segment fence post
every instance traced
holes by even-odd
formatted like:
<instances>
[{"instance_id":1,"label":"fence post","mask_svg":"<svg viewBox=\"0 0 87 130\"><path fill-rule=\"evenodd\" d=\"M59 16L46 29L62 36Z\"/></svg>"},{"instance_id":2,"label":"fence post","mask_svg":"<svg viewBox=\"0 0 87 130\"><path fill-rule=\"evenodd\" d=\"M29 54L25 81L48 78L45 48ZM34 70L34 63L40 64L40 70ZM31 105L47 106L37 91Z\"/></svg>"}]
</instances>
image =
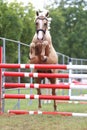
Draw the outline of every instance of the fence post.
<instances>
[{"instance_id":1,"label":"fence post","mask_svg":"<svg viewBox=\"0 0 87 130\"><path fill-rule=\"evenodd\" d=\"M20 52L21 54L20 50L21 46L20 45L20 41L18 41L18 64L22 63L21 62L21 57ZM17 106L19 110L20 108L20 99L18 99L18 101ZM20 83L20 77L18 77L18 83ZM20 89L18 89L18 94L20 94ZM20 68L19 67L18 72L20 72Z\"/></svg>"},{"instance_id":2,"label":"fence post","mask_svg":"<svg viewBox=\"0 0 87 130\"><path fill-rule=\"evenodd\" d=\"M0 115L2 112L2 68L0 68ZM0 47L0 63L2 63L2 47Z\"/></svg>"},{"instance_id":3,"label":"fence post","mask_svg":"<svg viewBox=\"0 0 87 130\"><path fill-rule=\"evenodd\" d=\"M73 95L72 94L72 90L70 88L69 90L69 96ZM72 65L72 61L70 57L69 61L69 65ZM69 83L72 83L72 79L70 77L69 79ZM70 68L69 73L70 74L72 74L72 70Z\"/></svg>"}]
</instances>

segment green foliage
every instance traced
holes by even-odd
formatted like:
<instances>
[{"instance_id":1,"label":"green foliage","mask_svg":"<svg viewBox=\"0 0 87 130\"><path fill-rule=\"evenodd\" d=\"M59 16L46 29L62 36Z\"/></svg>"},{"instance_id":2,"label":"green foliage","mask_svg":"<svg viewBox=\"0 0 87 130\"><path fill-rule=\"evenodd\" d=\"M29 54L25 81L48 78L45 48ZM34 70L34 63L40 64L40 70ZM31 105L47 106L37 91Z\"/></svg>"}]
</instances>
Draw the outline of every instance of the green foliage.
<instances>
[{"instance_id":1,"label":"green foliage","mask_svg":"<svg viewBox=\"0 0 87 130\"><path fill-rule=\"evenodd\" d=\"M54 45L57 51L61 52L71 57L82 58L87 58L87 50L86 52L87 44L87 15L86 17L87 13L86 5L87 7L87 2L84 1L86 0L76 0L78 1L72 0L61 0L59 5L56 0L56 9L54 5L50 10L51 16L53 20L52 21L51 33L52 35ZM54 4L55 5L55 1Z\"/></svg>"},{"instance_id":2,"label":"green foliage","mask_svg":"<svg viewBox=\"0 0 87 130\"><path fill-rule=\"evenodd\" d=\"M33 28L34 25L32 24L34 20L34 14L35 16L34 10L32 4L29 3L27 6L23 6L23 4L22 3L12 2L10 4L6 3L1 3L0 6L1 6L0 11L0 36L12 39L19 40L23 42L29 41L28 40L28 39L32 40L31 39L30 37L34 34L31 33L34 33Z\"/></svg>"},{"instance_id":3,"label":"green foliage","mask_svg":"<svg viewBox=\"0 0 87 130\"><path fill-rule=\"evenodd\" d=\"M52 18L51 29L51 33L54 47L56 48L56 51L60 51L59 48L61 47L63 40L62 36L61 32L62 34L61 30L63 29L64 21L64 17L62 17L62 11L59 10L59 9L55 9L50 11L51 12L50 15Z\"/></svg>"},{"instance_id":4,"label":"green foliage","mask_svg":"<svg viewBox=\"0 0 87 130\"><path fill-rule=\"evenodd\" d=\"M5 3L4 2L1 8L1 23L2 27L1 25L2 28L0 30L1 30L0 34L3 38L4 37L10 38L18 40L20 37L20 33L21 33L22 29L21 31L22 24L21 21L15 11L14 8L10 7L10 5L8 5ZM19 35L16 35L16 32L18 32L21 32L19 33L17 34Z\"/></svg>"},{"instance_id":5,"label":"green foliage","mask_svg":"<svg viewBox=\"0 0 87 130\"><path fill-rule=\"evenodd\" d=\"M0 2L0 37L5 37L9 39L12 39L23 42L27 44L29 44L30 43L32 38L34 34L34 24L35 12L33 7L32 4L29 3L27 6L24 6L23 3L19 3L16 1L12 2L8 4L7 2ZM17 45L12 42L6 42L6 54L7 54L6 58L6 62L9 62L15 63L17 62L18 52ZM21 56L23 56L22 60L23 60L24 63L26 63L28 59L28 54L29 49L25 50L27 49L21 46ZM25 54L25 53L25 51L27 54L27 58ZM11 60L9 61L9 56Z\"/></svg>"},{"instance_id":6,"label":"green foliage","mask_svg":"<svg viewBox=\"0 0 87 130\"><path fill-rule=\"evenodd\" d=\"M34 26L35 12L33 9L32 3L31 5L30 3L25 7L24 11L25 9L25 13L23 19L23 29L21 37L21 41L24 42L25 42L28 43L26 42L30 43L34 34L35 30Z\"/></svg>"},{"instance_id":7,"label":"green foliage","mask_svg":"<svg viewBox=\"0 0 87 130\"><path fill-rule=\"evenodd\" d=\"M51 34L53 42L53 44L56 50L67 55L71 57L82 58L86 58L87 56L87 50L86 52L87 44L87 11L86 6L87 8L87 2L84 0L61 0L60 2L57 0L55 0L53 4L52 5L48 7L50 14L51 18L52 16L51 30ZM23 43L30 44L31 41L35 31L34 18L35 20L35 12L34 8L31 3L28 3L27 6L24 6L23 3L19 3L16 1L12 2L8 4L5 0L0 0L0 37L5 37L11 39L12 39L23 42ZM12 57L12 62L16 63L17 61L17 54L18 56L17 47L12 43L8 43L7 41L6 45L7 47L6 51L7 57L7 62L9 61L9 57L13 56ZM21 47L21 52L22 62L26 63L28 59L28 53L29 49L27 49L22 46ZM25 55L26 53L27 55L27 56Z\"/></svg>"}]
</instances>

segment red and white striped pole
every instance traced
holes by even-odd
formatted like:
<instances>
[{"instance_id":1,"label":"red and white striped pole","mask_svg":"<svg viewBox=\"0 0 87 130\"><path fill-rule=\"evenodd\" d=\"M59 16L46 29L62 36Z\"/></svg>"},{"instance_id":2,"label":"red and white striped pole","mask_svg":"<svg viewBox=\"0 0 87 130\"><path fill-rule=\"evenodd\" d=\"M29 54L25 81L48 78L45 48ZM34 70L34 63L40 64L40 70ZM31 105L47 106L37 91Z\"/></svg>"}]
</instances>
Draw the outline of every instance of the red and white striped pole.
<instances>
[{"instance_id":1,"label":"red and white striped pole","mask_svg":"<svg viewBox=\"0 0 87 130\"><path fill-rule=\"evenodd\" d=\"M0 68L0 115L2 112L2 68ZM2 62L2 47L0 47L0 65Z\"/></svg>"},{"instance_id":2,"label":"red and white striped pole","mask_svg":"<svg viewBox=\"0 0 87 130\"><path fill-rule=\"evenodd\" d=\"M36 95L22 94L3 94L3 98L6 99L36 99L49 100L65 100L78 101L87 101L87 96L65 96L59 95L61 96L49 95Z\"/></svg>"},{"instance_id":3,"label":"red and white striped pole","mask_svg":"<svg viewBox=\"0 0 87 130\"><path fill-rule=\"evenodd\" d=\"M3 85L6 89L11 88L39 88L43 89L41 88L46 89L53 89L51 88L58 89L87 89L87 84L81 84L79 83L80 84L75 83L77 84L73 83L69 84L70 83L65 83L51 84L40 84L34 83L36 84L28 83L10 83L6 82L4 83L3 84Z\"/></svg>"},{"instance_id":4,"label":"red and white striped pole","mask_svg":"<svg viewBox=\"0 0 87 130\"><path fill-rule=\"evenodd\" d=\"M7 71L9 72L3 72L2 75L5 76L10 76L14 77L12 76L19 77L32 77L41 78L45 77L50 78L86 78L87 80L87 74L75 74L61 73L53 73L55 74L51 73L52 74L48 73L35 73L21 72L11 72Z\"/></svg>"},{"instance_id":5,"label":"red and white striped pole","mask_svg":"<svg viewBox=\"0 0 87 130\"><path fill-rule=\"evenodd\" d=\"M52 69L57 69L70 70L68 69L77 70L75 69L82 70L87 70L87 65L69 65L55 64L8 64L4 63L6 64L2 63L4 64L0 64L0 68L9 68L7 69L12 68L18 68L16 69L20 68L23 69L21 68L25 69L23 68L30 69L49 69L47 68Z\"/></svg>"},{"instance_id":6,"label":"red and white striped pole","mask_svg":"<svg viewBox=\"0 0 87 130\"><path fill-rule=\"evenodd\" d=\"M75 116L78 117L76 116L81 117L87 117L87 113L81 113L67 112L53 112L49 111L51 112L47 111L34 111L20 110L8 110L8 113L11 114L21 115L22 114L35 115L47 115L45 114L50 115L55 115L68 116Z\"/></svg>"}]
</instances>

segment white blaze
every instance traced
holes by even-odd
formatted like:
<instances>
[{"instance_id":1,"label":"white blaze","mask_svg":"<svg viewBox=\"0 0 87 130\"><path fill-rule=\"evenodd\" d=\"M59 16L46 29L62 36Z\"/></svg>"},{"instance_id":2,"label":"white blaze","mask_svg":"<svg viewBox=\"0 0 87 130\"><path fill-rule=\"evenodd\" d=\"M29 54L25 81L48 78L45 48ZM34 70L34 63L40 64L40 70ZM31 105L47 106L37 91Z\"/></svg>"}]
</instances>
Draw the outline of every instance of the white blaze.
<instances>
[{"instance_id":1,"label":"white blaze","mask_svg":"<svg viewBox=\"0 0 87 130\"><path fill-rule=\"evenodd\" d=\"M39 31L38 34L38 39L41 40L42 40L43 36L43 32L41 31ZM39 21L40 27L41 30L43 25L42 23L42 20Z\"/></svg>"}]
</instances>

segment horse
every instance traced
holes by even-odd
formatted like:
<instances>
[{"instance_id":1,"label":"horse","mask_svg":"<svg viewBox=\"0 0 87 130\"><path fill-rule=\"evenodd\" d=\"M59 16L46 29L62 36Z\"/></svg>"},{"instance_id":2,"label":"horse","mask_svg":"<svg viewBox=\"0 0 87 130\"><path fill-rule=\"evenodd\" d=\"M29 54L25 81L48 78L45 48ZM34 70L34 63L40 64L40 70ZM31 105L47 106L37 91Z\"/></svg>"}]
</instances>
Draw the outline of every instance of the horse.
<instances>
[{"instance_id":1,"label":"horse","mask_svg":"<svg viewBox=\"0 0 87 130\"><path fill-rule=\"evenodd\" d=\"M50 33L48 29L49 25L49 20L48 15L49 17L49 13L48 11L45 13L37 11L36 13L36 17L35 22L36 31L33 38L31 43L30 44L30 51L29 55L30 59L30 64L57 64L58 62L58 57L56 52L53 46L51 37ZM47 68L49 69L38 69L36 70L35 68L34 72L41 73L55 73L58 71L55 69L51 69ZM56 79L54 78L49 78L50 83L52 84L56 84ZM35 78L36 83L39 83L40 85L42 78ZM54 99L54 111L58 110L57 109L56 101ZM52 95L56 95L56 91L53 87L52 90ZM41 95L41 91L38 87L37 92L38 93L36 94ZM41 100L39 99L38 107L41 108Z\"/></svg>"}]
</instances>

